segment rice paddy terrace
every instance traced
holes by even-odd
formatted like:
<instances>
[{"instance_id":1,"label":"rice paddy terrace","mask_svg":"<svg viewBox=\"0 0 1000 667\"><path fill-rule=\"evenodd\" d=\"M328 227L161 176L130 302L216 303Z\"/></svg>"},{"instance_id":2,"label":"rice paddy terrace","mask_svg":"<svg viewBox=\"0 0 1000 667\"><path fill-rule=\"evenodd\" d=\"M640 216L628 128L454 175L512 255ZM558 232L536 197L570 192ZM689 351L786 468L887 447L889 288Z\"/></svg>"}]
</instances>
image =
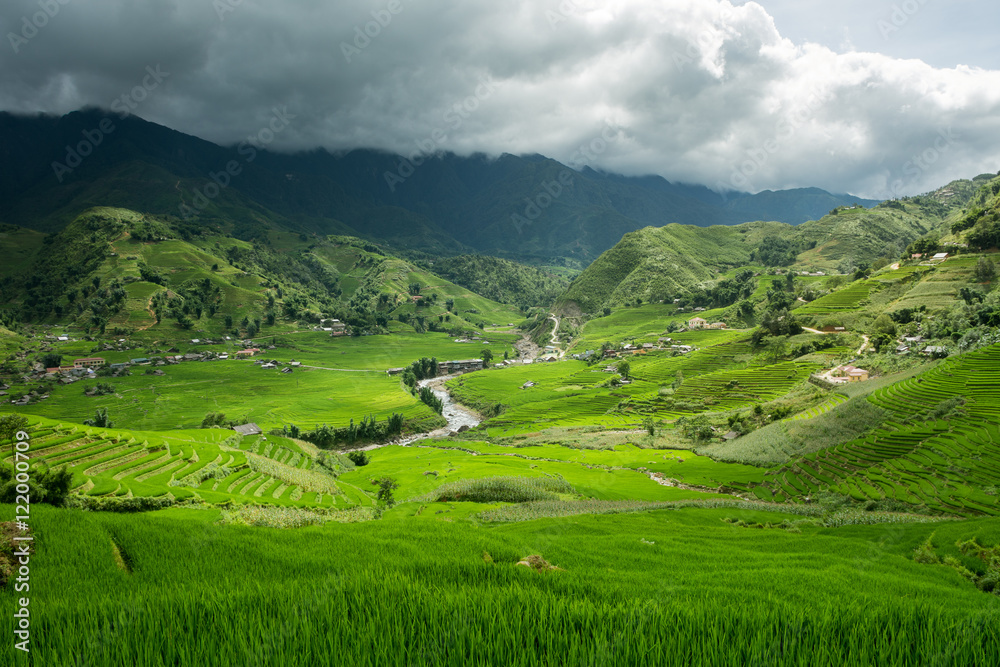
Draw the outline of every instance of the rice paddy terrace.
<instances>
[{"instance_id":1,"label":"rice paddy terrace","mask_svg":"<svg viewBox=\"0 0 1000 667\"><path fill-rule=\"evenodd\" d=\"M764 483L752 490L759 498L800 501L822 490L832 490L860 501L888 498L958 516L1000 515L998 488L1000 477L1000 379L995 370L1000 364L1000 346L993 347L946 361L919 376L874 392L868 400L892 414L885 427L866 437L810 455L769 474ZM937 418L948 407L947 419Z\"/></svg>"},{"instance_id":2,"label":"rice paddy terrace","mask_svg":"<svg viewBox=\"0 0 1000 667\"><path fill-rule=\"evenodd\" d=\"M254 502L280 505L335 508L371 504L371 500L352 485L337 484L337 473L354 467L345 457L333 456L321 466L316 451L289 439L276 436L241 436L228 430L214 429L192 431L140 432L90 428L35 418L32 430L32 461L51 467L65 466L73 475L73 490L87 499L121 499L157 498L169 502L195 500L208 503ZM9 462L11 458L8 450L4 458Z\"/></svg>"}]
</instances>

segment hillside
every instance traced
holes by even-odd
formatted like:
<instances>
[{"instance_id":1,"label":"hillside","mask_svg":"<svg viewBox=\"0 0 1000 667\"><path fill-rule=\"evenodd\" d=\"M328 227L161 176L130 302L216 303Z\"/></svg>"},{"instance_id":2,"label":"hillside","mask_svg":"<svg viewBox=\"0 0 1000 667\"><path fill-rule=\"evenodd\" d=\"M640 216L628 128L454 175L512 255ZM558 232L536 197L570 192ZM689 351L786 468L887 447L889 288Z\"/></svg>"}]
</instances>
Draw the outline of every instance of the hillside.
<instances>
[{"instance_id":1,"label":"hillside","mask_svg":"<svg viewBox=\"0 0 1000 667\"><path fill-rule=\"evenodd\" d=\"M751 223L728 227L719 226L704 228L676 225L645 229L628 234L581 273L559 300L559 308L568 313L598 313L602 308L634 303L637 297L646 302L678 297L701 288L710 288L721 274L742 266L789 267L797 271L833 273L850 272L880 259L896 261L913 241L944 229L963 212L973 196L986 197L979 189L989 182L987 175L968 181L958 181L927 195L885 202L872 209L854 206L837 207L821 218L794 227L775 223ZM982 228L992 220L992 214L983 214ZM992 185L985 186L992 197Z\"/></svg>"},{"instance_id":2,"label":"hillside","mask_svg":"<svg viewBox=\"0 0 1000 667\"><path fill-rule=\"evenodd\" d=\"M317 237L269 229L265 238L248 242L228 235L232 228L222 224L194 224L103 206L85 212L60 231L49 236L8 227L4 237L21 248L20 261L3 266L0 305L15 313L20 321L66 325L100 333L168 337L190 331L212 335L263 334L303 324L315 326L322 317L339 319L358 330L375 332L473 328L487 322L519 319L518 310L492 301L384 252L370 243L351 237ZM528 269L509 263L501 267L503 273ZM532 269L538 281L547 275Z\"/></svg>"},{"instance_id":3,"label":"hillside","mask_svg":"<svg viewBox=\"0 0 1000 667\"><path fill-rule=\"evenodd\" d=\"M418 168L401 168L404 158L364 149L334 155L321 150L291 155L272 153L259 146L223 147L130 116L125 118L95 110L84 110L61 117L0 115L0 197L5 203L1 222L48 232L59 230L94 205L124 208L159 216L194 217L201 223L229 225L231 234L245 240L265 238L269 227L325 235L351 235L406 250L449 255L473 251L548 265L556 257L580 270L632 230L675 223L709 226L761 219L797 224L820 216L835 206L852 205L857 198L810 189L756 194L714 192L704 187L672 183L658 177L635 178L575 169L543 156L459 156L444 153L426 158ZM105 121L114 127L78 166L66 149ZM235 175L223 173L231 162Z\"/></svg>"}]
</instances>

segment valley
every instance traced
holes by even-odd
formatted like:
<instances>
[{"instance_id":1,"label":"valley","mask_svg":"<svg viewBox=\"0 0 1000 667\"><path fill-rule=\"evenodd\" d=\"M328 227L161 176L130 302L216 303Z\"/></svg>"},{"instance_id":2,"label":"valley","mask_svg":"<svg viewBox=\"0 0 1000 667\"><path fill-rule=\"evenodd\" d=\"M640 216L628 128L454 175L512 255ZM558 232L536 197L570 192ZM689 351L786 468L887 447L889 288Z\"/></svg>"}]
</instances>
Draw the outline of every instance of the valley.
<instances>
[{"instance_id":1,"label":"valley","mask_svg":"<svg viewBox=\"0 0 1000 667\"><path fill-rule=\"evenodd\" d=\"M165 661L306 662L318 643L352 664L454 664L517 652L512 664L554 664L574 655L592 664L689 664L694 661L758 664L914 663L927 654L954 656L952 664L991 663L998 652L995 548L1000 542L1000 317L994 230L1000 179L979 178L967 188L982 212L933 194L867 209L838 210L798 227L773 222L702 228L675 225L633 231L570 280L511 260L408 258L370 240L269 228L265 236L245 241L208 220L201 226L111 206L87 209L57 233L5 228L0 243L28 258L3 267L0 424L19 417L30 444L31 532L37 539L37 660L52 664L68 653L85 653L94 665L141 661L136 635L161 630L187 637L201 622L226 625L203 642L163 647ZM16 436L0 440L7 502L15 500ZM126 628L94 646L70 627L105 628ZM238 646L221 638L250 627L274 629ZM880 632L889 625L912 638L903 644Z\"/></svg>"}]
</instances>

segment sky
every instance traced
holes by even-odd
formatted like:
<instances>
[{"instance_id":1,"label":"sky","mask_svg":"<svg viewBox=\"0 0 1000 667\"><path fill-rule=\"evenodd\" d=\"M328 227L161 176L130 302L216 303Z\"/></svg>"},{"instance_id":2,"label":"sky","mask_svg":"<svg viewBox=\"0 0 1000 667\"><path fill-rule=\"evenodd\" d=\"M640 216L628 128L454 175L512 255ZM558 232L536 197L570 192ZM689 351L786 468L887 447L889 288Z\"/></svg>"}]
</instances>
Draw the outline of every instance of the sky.
<instances>
[{"instance_id":1,"label":"sky","mask_svg":"<svg viewBox=\"0 0 1000 667\"><path fill-rule=\"evenodd\" d=\"M348 0L5 0L0 8L0 110L60 114L91 105L140 117L220 144L233 144L260 133L276 116L284 120L268 148L279 150L378 148L408 156L433 152L543 154L580 169L584 166L631 175L658 174L669 180L751 192L811 186L878 199L925 193L956 179L1000 170L1000 3L991 0Z\"/></svg>"}]
</instances>

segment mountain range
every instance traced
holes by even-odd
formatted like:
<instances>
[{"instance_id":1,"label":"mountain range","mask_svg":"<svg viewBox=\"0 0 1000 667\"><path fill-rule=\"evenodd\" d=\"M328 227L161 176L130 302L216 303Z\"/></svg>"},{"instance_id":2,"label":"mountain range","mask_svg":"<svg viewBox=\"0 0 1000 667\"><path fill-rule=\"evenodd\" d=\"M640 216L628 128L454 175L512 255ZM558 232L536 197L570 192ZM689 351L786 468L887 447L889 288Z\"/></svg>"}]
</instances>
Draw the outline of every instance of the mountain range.
<instances>
[{"instance_id":1,"label":"mountain range","mask_svg":"<svg viewBox=\"0 0 1000 667\"><path fill-rule=\"evenodd\" d=\"M0 114L0 222L47 232L59 231L91 206L113 206L196 223L221 224L238 239L265 239L269 228L277 227L306 234L355 236L415 255L435 256L484 253L536 264L583 268L629 233L647 227L678 223L703 227L763 220L797 224L816 219L839 206L872 206L878 202L811 188L759 193L719 193L703 186L672 183L658 176L632 177L570 167L542 155L460 156L446 152L411 160L387 153L361 149L335 154L322 150L283 155L265 148L273 134L262 133L254 140L226 148L141 119L88 108L62 116ZM276 131L282 129L280 113L274 118Z\"/></svg>"}]
</instances>

